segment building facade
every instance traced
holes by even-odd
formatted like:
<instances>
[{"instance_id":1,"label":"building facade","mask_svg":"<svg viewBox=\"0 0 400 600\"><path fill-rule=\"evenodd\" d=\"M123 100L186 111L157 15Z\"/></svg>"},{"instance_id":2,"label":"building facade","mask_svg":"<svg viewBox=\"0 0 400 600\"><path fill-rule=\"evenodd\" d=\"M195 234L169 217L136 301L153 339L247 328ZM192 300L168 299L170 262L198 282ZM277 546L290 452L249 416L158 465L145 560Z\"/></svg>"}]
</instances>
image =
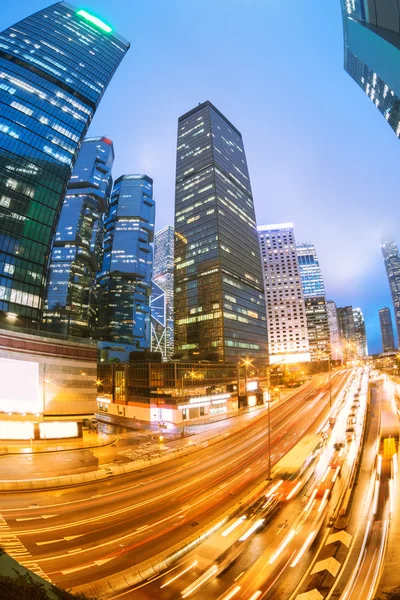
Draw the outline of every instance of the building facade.
<instances>
[{"instance_id":1,"label":"building facade","mask_svg":"<svg viewBox=\"0 0 400 600\"><path fill-rule=\"evenodd\" d=\"M166 292L152 280L152 287L150 304L151 312L151 352L159 352L162 356L162 360L168 360L167 349L167 338L166 299Z\"/></svg>"},{"instance_id":2,"label":"building facade","mask_svg":"<svg viewBox=\"0 0 400 600\"><path fill-rule=\"evenodd\" d=\"M340 334L339 322L338 317L337 307L334 301L330 300L327 300L326 303L330 336L331 361L343 360L343 355Z\"/></svg>"},{"instance_id":3,"label":"building facade","mask_svg":"<svg viewBox=\"0 0 400 600\"><path fill-rule=\"evenodd\" d=\"M393 239L381 240L381 248L391 293L394 311L394 318L396 326L398 340L400 337L400 253L397 245Z\"/></svg>"},{"instance_id":4,"label":"building facade","mask_svg":"<svg viewBox=\"0 0 400 600\"><path fill-rule=\"evenodd\" d=\"M115 71L130 45L113 32L111 28L85 11L76 9L63 1L41 10L1 32L0 63L0 101L1 105L0 130L0 310L3 317L8 313L29 321L41 319L45 293L51 248L65 193L80 146L99 103Z\"/></svg>"},{"instance_id":5,"label":"building facade","mask_svg":"<svg viewBox=\"0 0 400 600\"><path fill-rule=\"evenodd\" d=\"M165 295L165 359L168 360L174 355L174 228L170 225L155 233L154 240L154 260L153 279L155 284L164 291Z\"/></svg>"},{"instance_id":6,"label":"building facade","mask_svg":"<svg viewBox=\"0 0 400 600\"><path fill-rule=\"evenodd\" d=\"M380 327L382 343L382 349L383 353L388 352L393 352L396 348L394 337L393 325L392 321L391 312L387 306L379 310L379 315Z\"/></svg>"},{"instance_id":7,"label":"building facade","mask_svg":"<svg viewBox=\"0 0 400 600\"><path fill-rule=\"evenodd\" d=\"M152 245L154 234L155 204L153 197L153 180L146 175L123 175L116 180L111 196L109 208L105 221L106 232L104 242L103 265L98 277L99 308L98 325L98 336L103 340L133 345L134 350L145 350L151 347L150 302L152 282L153 252Z\"/></svg>"},{"instance_id":8,"label":"building facade","mask_svg":"<svg viewBox=\"0 0 400 600\"><path fill-rule=\"evenodd\" d=\"M283 362L288 363L310 361L310 355L305 305L299 265L293 227L291 223L267 225L258 227L258 232L263 268L267 315L269 352L269 363Z\"/></svg>"},{"instance_id":9,"label":"building facade","mask_svg":"<svg viewBox=\"0 0 400 600\"><path fill-rule=\"evenodd\" d=\"M366 330L365 322L363 314L361 308L355 307L357 308L353 308L353 315L355 331L355 342L357 350L357 354L359 358L367 357L368 353Z\"/></svg>"},{"instance_id":10,"label":"building facade","mask_svg":"<svg viewBox=\"0 0 400 600\"><path fill-rule=\"evenodd\" d=\"M400 12L398 0L341 0L343 17L344 39L344 67L347 72L361 88L379 110L398 137L400 137L400 79L398 75L400 68Z\"/></svg>"},{"instance_id":11,"label":"building facade","mask_svg":"<svg viewBox=\"0 0 400 600\"><path fill-rule=\"evenodd\" d=\"M240 133L219 110L207 101L180 117L178 124L175 213L175 331L176 355L186 360L196 359L229 362L237 362L242 356L265 365L267 360L267 332L260 252L258 243L253 200L242 137Z\"/></svg>"},{"instance_id":12,"label":"building facade","mask_svg":"<svg viewBox=\"0 0 400 600\"><path fill-rule=\"evenodd\" d=\"M347 306L345 307L338 307L337 310L339 326L340 339L342 347L343 357L343 361L354 360L358 355L358 348L356 342L356 332L354 319L353 306Z\"/></svg>"},{"instance_id":13,"label":"building facade","mask_svg":"<svg viewBox=\"0 0 400 600\"><path fill-rule=\"evenodd\" d=\"M111 171L114 159L114 153L112 141L105 137L86 138L83 143L68 186L55 236L51 258L49 278L43 321L51 330L81 337L89 337L94 330L97 304L96 289L96 275L101 266L104 235L104 215L107 211L112 185Z\"/></svg>"},{"instance_id":14,"label":"building facade","mask_svg":"<svg viewBox=\"0 0 400 600\"><path fill-rule=\"evenodd\" d=\"M330 335L325 295L325 288L321 269L315 247L312 243L301 242L296 245L305 304L310 354L311 361L318 361L326 359L330 356Z\"/></svg>"}]
</instances>

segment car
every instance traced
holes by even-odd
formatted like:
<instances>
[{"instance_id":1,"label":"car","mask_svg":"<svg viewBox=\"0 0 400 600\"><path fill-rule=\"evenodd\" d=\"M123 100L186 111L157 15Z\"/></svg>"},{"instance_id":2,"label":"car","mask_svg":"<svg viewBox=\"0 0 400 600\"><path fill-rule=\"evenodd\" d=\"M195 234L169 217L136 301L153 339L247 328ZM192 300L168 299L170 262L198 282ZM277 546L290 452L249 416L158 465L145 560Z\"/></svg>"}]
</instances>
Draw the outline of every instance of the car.
<instances>
[{"instance_id":1,"label":"car","mask_svg":"<svg viewBox=\"0 0 400 600\"><path fill-rule=\"evenodd\" d=\"M346 439L347 441L351 441L354 439L355 435L355 430L353 426L349 426L351 427L347 427L345 435L346 435Z\"/></svg>"},{"instance_id":2,"label":"car","mask_svg":"<svg viewBox=\"0 0 400 600\"><path fill-rule=\"evenodd\" d=\"M349 418L347 420L347 425L350 426L354 425L356 423L356 419L355 416L349 416Z\"/></svg>"},{"instance_id":3,"label":"car","mask_svg":"<svg viewBox=\"0 0 400 600\"><path fill-rule=\"evenodd\" d=\"M351 409L352 410L356 411L359 407L359 405L357 404L352 404Z\"/></svg>"},{"instance_id":4,"label":"car","mask_svg":"<svg viewBox=\"0 0 400 600\"><path fill-rule=\"evenodd\" d=\"M345 442L335 442L334 444L334 448L337 452L338 451L343 448L345 444L343 443Z\"/></svg>"}]
</instances>

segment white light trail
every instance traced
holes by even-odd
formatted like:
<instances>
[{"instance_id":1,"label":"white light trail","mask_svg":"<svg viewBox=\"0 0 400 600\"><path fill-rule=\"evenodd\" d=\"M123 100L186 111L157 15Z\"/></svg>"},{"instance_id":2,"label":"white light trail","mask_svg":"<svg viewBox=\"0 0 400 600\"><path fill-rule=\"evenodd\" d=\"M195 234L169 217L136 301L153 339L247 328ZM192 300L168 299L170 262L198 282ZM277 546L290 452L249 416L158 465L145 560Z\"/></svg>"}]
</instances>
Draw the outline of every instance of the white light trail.
<instances>
[{"instance_id":1,"label":"white light trail","mask_svg":"<svg viewBox=\"0 0 400 600\"><path fill-rule=\"evenodd\" d=\"M313 503L313 499L314 500L317 493L317 489L314 489L308 502L304 510L306 512L308 511Z\"/></svg>"},{"instance_id":2,"label":"white light trail","mask_svg":"<svg viewBox=\"0 0 400 600\"><path fill-rule=\"evenodd\" d=\"M232 524L224 531L221 533L222 537L226 537L227 536L239 526L247 517L244 515L238 519Z\"/></svg>"},{"instance_id":3,"label":"white light trail","mask_svg":"<svg viewBox=\"0 0 400 600\"><path fill-rule=\"evenodd\" d=\"M326 489L325 491L319 507L318 508L318 513L322 512L323 509L327 501L327 498L329 494L330 489Z\"/></svg>"},{"instance_id":4,"label":"white light trail","mask_svg":"<svg viewBox=\"0 0 400 600\"><path fill-rule=\"evenodd\" d=\"M191 585L183 591L181 593L182 597L184 598L190 595L191 594L202 585L209 579L218 571L218 567L214 564L212 567Z\"/></svg>"},{"instance_id":5,"label":"white light trail","mask_svg":"<svg viewBox=\"0 0 400 600\"><path fill-rule=\"evenodd\" d=\"M274 554L273 554L268 562L268 564L273 564L275 561L290 542L293 538L295 536L296 532L293 528L289 533L285 539L278 548Z\"/></svg>"},{"instance_id":6,"label":"white light trail","mask_svg":"<svg viewBox=\"0 0 400 600\"><path fill-rule=\"evenodd\" d=\"M230 600L240 591L241 587L242 586L235 586L227 595L223 597L223 600Z\"/></svg>"},{"instance_id":7,"label":"white light trail","mask_svg":"<svg viewBox=\"0 0 400 600\"><path fill-rule=\"evenodd\" d=\"M336 470L332 479L332 483L334 483L336 481L336 477L337 478L340 471L340 467L339 465L336 469Z\"/></svg>"},{"instance_id":8,"label":"white light trail","mask_svg":"<svg viewBox=\"0 0 400 600\"><path fill-rule=\"evenodd\" d=\"M301 481L300 480L288 495L286 498L286 500L289 500L296 495L297 491L301 488L303 482Z\"/></svg>"},{"instance_id":9,"label":"white light trail","mask_svg":"<svg viewBox=\"0 0 400 600\"><path fill-rule=\"evenodd\" d=\"M173 582L180 577L185 573L196 566L198 563L198 561L195 561L185 569L172 578L170 579L162 585L161 584L160 589L165 587Z\"/></svg>"},{"instance_id":10,"label":"white light trail","mask_svg":"<svg viewBox=\"0 0 400 600\"><path fill-rule=\"evenodd\" d=\"M264 519L259 519L239 538L239 541L244 541L250 537L250 536L264 521Z\"/></svg>"},{"instance_id":11,"label":"white light trail","mask_svg":"<svg viewBox=\"0 0 400 600\"><path fill-rule=\"evenodd\" d=\"M301 559L308 548L311 542L311 541L316 533L316 531L312 531L308 536L306 540L300 550L297 556L293 562L292 561L291 567L295 567Z\"/></svg>"},{"instance_id":12,"label":"white light trail","mask_svg":"<svg viewBox=\"0 0 400 600\"><path fill-rule=\"evenodd\" d=\"M283 482L283 480L281 480L270 489L265 496L267 498L269 498L280 486Z\"/></svg>"},{"instance_id":13,"label":"white light trail","mask_svg":"<svg viewBox=\"0 0 400 600\"><path fill-rule=\"evenodd\" d=\"M325 472L323 478L321 479L321 483L325 482L327 476L330 470L330 467L328 467Z\"/></svg>"},{"instance_id":14,"label":"white light trail","mask_svg":"<svg viewBox=\"0 0 400 600\"><path fill-rule=\"evenodd\" d=\"M379 494L380 482L381 481L377 480L375 482L375 491L374 498L373 509L372 514L376 514L377 511Z\"/></svg>"},{"instance_id":15,"label":"white light trail","mask_svg":"<svg viewBox=\"0 0 400 600\"><path fill-rule=\"evenodd\" d=\"M398 471L398 459L397 454L394 454L393 457L393 463L394 473L395 475Z\"/></svg>"},{"instance_id":16,"label":"white light trail","mask_svg":"<svg viewBox=\"0 0 400 600\"><path fill-rule=\"evenodd\" d=\"M390 479L389 482L389 492L390 510L390 514L393 514L394 510L394 494L393 479Z\"/></svg>"},{"instance_id":17,"label":"white light trail","mask_svg":"<svg viewBox=\"0 0 400 600\"><path fill-rule=\"evenodd\" d=\"M382 458L382 456L380 455L378 455L377 460L377 472L380 477L381 474Z\"/></svg>"},{"instance_id":18,"label":"white light trail","mask_svg":"<svg viewBox=\"0 0 400 600\"><path fill-rule=\"evenodd\" d=\"M257 590L257 591L253 593L251 597L250 596L249 600L257 600L262 593L262 591L261 590Z\"/></svg>"}]
</instances>

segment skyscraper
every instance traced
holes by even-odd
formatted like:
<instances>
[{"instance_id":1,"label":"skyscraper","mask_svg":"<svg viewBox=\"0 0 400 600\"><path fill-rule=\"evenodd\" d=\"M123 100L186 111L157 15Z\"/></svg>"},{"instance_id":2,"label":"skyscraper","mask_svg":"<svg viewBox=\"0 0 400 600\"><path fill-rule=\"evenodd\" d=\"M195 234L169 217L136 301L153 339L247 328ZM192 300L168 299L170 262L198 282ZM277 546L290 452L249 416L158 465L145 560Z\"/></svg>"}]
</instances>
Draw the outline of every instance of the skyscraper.
<instances>
[{"instance_id":1,"label":"skyscraper","mask_svg":"<svg viewBox=\"0 0 400 600\"><path fill-rule=\"evenodd\" d=\"M366 357L368 354L367 343L366 330L364 318L361 308L355 307L357 308L353 308L353 314L355 330L355 335L354 337L357 350L357 354L359 358Z\"/></svg>"},{"instance_id":2,"label":"skyscraper","mask_svg":"<svg viewBox=\"0 0 400 600\"><path fill-rule=\"evenodd\" d=\"M398 339L400 340L400 253L397 244L392 239L381 240L381 248L383 256L391 293L394 310L394 315L396 326Z\"/></svg>"},{"instance_id":3,"label":"skyscraper","mask_svg":"<svg viewBox=\"0 0 400 600\"><path fill-rule=\"evenodd\" d=\"M343 360L352 360L358 356L358 350L355 337L356 332L354 319L353 306L347 306L345 307L338 307L337 310L339 326L339 331L343 354Z\"/></svg>"},{"instance_id":4,"label":"skyscraper","mask_svg":"<svg viewBox=\"0 0 400 600\"><path fill-rule=\"evenodd\" d=\"M306 313L302 285L293 227L291 223L260 226L258 230L264 274L264 280L267 311L269 354L270 363L283 362L296 362L309 361L310 357Z\"/></svg>"},{"instance_id":5,"label":"skyscraper","mask_svg":"<svg viewBox=\"0 0 400 600\"><path fill-rule=\"evenodd\" d=\"M0 100L2 105L0 124L0 311L17 314L20 318L39 319L42 313L51 247L66 189L79 148L102 96L116 69L129 48L129 44L113 32L110 27L83 10L78 10L63 1L37 12L2 32L0 54Z\"/></svg>"},{"instance_id":6,"label":"skyscraper","mask_svg":"<svg viewBox=\"0 0 400 600\"><path fill-rule=\"evenodd\" d=\"M134 350L143 350L150 349L150 301L152 282L153 252L151 245L154 235L155 203L153 199L153 180L146 175L123 175L116 180L111 196L109 208L105 223L106 230L104 244L104 251L102 268L98 278L99 302L98 334L101 339L133 345Z\"/></svg>"},{"instance_id":7,"label":"skyscraper","mask_svg":"<svg viewBox=\"0 0 400 600\"><path fill-rule=\"evenodd\" d=\"M51 258L49 282L47 291L46 308L43 321L53 330L85 337L91 335L95 322L96 300L96 275L101 266L104 228L103 217L107 209L112 185L111 171L114 159L114 153L112 141L105 137L84 139L68 186L56 232Z\"/></svg>"},{"instance_id":8,"label":"skyscraper","mask_svg":"<svg viewBox=\"0 0 400 600\"><path fill-rule=\"evenodd\" d=\"M340 337L340 332L339 325L337 308L335 302L331 300L327 300L326 303L329 329L330 333L330 338L331 360L335 360L335 361L343 359L342 347Z\"/></svg>"},{"instance_id":9,"label":"skyscraper","mask_svg":"<svg viewBox=\"0 0 400 600\"><path fill-rule=\"evenodd\" d=\"M170 359L174 353L174 228L171 226L166 226L155 234L154 239L154 272L153 279L157 286L161 288L165 293L165 359Z\"/></svg>"},{"instance_id":10,"label":"skyscraper","mask_svg":"<svg viewBox=\"0 0 400 600\"><path fill-rule=\"evenodd\" d=\"M379 310L379 317L383 352L390 352L396 349L394 338L393 326L391 314L390 310L387 306Z\"/></svg>"},{"instance_id":11,"label":"skyscraper","mask_svg":"<svg viewBox=\"0 0 400 600\"><path fill-rule=\"evenodd\" d=\"M237 362L240 357L247 357L265 365L267 358L267 333L263 282L253 200L242 137L240 133L220 111L207 101L180 117L178 125L175 214L175 330L176 352L181 358Z\"/></svg>"},{"instance_id":12,"label":"skyscraper","mask_svg":"<svg viewBox=\"0 0 400 600\"><path fill-rule=\"evenodd\" d=\"M315 247L311 242L298 242L296 245L298 259L300 268L300 272L304 297L325 296L325 288L321 269Z\"/></svg>"},{"instance_id":13,"label":"skyscraper","mask_svg":"<svg viewBox=\"0 0 400 600\"><path fill-rule=\"evenodd\" d=\"M163 361L168 360L167 351L167 339L166 316L166 292L152 280L152 289L150 302L151 314L151 351L161 353Z\"/></svg>"},{"instance_id":14,"label":"skyscraper","mask_svg":"<svg viewBox=\"0 0 400 600\"><path fill-rule=\"evenodd\" d=\"M400 81L398 75L400 68L400 17L398 0L341 0L343 17L344 39L344 68L376 106L394 131L397 137L400 137Z\"/></svg>"},{"instance_id":15,"label":"skyscraper","mask_svg":"<svg viewBox=\"0 0 400 600\"><path fill-rule=\"evenodd\" d=\"M312 243L297 242L297 253L299 264L305 305L307 324L310 353L311 360L318 361L326 359L330 356L330 335L325 295L325 288L321 269L315 247Z\"/></svg>"}]
</instances>

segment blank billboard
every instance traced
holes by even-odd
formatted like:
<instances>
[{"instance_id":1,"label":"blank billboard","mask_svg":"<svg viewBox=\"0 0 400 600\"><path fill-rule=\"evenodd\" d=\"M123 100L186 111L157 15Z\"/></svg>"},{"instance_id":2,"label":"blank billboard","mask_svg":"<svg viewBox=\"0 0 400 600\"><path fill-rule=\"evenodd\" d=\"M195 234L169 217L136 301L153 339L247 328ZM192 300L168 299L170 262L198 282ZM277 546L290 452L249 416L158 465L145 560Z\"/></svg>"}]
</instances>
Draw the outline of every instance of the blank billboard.
<instances>
[{"instance_id":1,"label":"blank billboard","mask_svg":"<svg viewBox=\"0 0 400 600\"><path fill-rule=\"evenodd\" d=\"M21 413L32 413L43 412L43 403L40 399L39 388L39 363L25 361L0 358L0 412Z\"/></svg>"}]
</instances>

